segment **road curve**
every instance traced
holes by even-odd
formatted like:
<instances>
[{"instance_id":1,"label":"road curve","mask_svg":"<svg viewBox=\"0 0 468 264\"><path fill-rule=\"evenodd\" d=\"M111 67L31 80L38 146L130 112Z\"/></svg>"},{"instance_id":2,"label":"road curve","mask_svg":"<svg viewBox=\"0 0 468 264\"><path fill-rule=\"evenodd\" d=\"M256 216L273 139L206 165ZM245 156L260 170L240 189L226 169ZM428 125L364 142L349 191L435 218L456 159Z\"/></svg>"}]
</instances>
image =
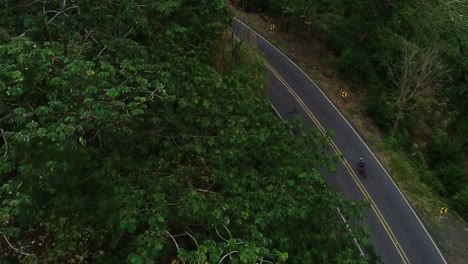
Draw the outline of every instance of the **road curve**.
<instances>
[{"instance_id":1,"label":"road curve","mask_svg":"<svg viewBox=\"0 0 468 264\"><path fill-rule=\"evenodd\" d=\"M294 62L271 44L240 21L236 20L234 31L237 36L250 42L255 38L254 45L264 55L265 63L269 70L269 96L272 104L280 116L285 119L293 119L295 114L301 117L306 127L315 126L322 130L334 131L335 135L333 139L332 146L336 153L341 154L343 158L338 165L338 173L334 175L325 175L327 181L345 196L354 200L369 199L371 206L362 224L370 228L372 232L370 239L375 248L382 257L383 261L390 264L398 263L427 264L447 263L434 242L418 217L392 179L363 140L320 89ZM365 179L354 172L354 165L361 156L366 160L367 176Z\"/></svg>"}]
</instances>

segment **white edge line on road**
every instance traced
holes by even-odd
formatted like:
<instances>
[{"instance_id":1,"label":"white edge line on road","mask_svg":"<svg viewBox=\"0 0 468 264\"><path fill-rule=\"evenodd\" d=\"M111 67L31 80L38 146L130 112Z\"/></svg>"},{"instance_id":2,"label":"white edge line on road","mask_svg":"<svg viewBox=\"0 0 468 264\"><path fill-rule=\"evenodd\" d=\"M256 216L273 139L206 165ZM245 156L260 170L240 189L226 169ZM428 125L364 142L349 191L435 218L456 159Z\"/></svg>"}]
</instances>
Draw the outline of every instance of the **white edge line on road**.
<instances>
[{"instance_id":1,"label":"white edge line on road","mask_svg":"<svg viewBox=\"0 0 468 264\"><path fill-rule=\"evenodd\" d=\"M365 260L366 258L366 257L362 249L354 235L350 227L345 218L338 207L336 207L337 210L342 220L346 226L351 235L353 239L354 244L356 245L361 255ZM270 103L271 106L274 111L279 118L284 121L283 117L282 117L274 106L274 105ZM291 131L289 132L292 134L293 134Z\"/></svg>"},{"instance_id":2,"label":"white edge line on road","mask_svg":"<svg viewBox=\"0 0 468 264\"><path fill-rule=\"evenodd\" d=\"M366 257L356 238L354 236L352 231L345 218L338 207L336 207L336 208L342 219L342 220L345 224L352 237L355 244L359 250L362 257L365 258L367 258Z\"/></svg>"},{"instance_id":3,"label":"white edge line on road","mask_svg":"<svg viewBox=\"0 0 468 264\"><path fill-rule=\"evenodd\" d=\"M273 104L270 103L271 106L277 115L280 119L284 120L282 116L281 116L277 110L273 105Z\"/></svg>"},{"instance_id":4,"label":"white edge line on road","mask_svg":"<svg viewBox=\"0 0 468 264\"><path fill-rule=\"evenodd\" d=\"M239 22L247 28L258 36L277 51L288 60L308 78L317 88L323 95L347 124L361 141L365 146L378 163L403 198L407 205L410 209L418 221L429 238L444 262L447 264L447 262L429 233L414 210L411 206L406 198L403 194L387 171L361 137L336 107L320 88L301 68L286 55L262 36L255 31L247 25L238 19L236 17L235 20Z\"/></svg>"}]
</instances>

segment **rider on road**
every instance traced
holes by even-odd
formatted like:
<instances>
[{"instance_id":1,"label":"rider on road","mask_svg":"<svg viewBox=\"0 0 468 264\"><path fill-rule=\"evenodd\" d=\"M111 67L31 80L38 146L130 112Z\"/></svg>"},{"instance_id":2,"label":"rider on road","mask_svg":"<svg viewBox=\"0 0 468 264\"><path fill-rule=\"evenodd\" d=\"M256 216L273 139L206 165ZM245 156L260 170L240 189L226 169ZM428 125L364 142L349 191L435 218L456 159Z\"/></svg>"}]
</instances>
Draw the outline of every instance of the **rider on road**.
<instances>
[{"instance_id":1,"label":"rider on road","mask_svg":"<svg viewBox=\"0 0 468 264\"><path fill-rule=\"evenodd\" d=\"M365 165L362 157L361 156L359 163L360 169L364 169Z\"/></svg>"}]
</instances>

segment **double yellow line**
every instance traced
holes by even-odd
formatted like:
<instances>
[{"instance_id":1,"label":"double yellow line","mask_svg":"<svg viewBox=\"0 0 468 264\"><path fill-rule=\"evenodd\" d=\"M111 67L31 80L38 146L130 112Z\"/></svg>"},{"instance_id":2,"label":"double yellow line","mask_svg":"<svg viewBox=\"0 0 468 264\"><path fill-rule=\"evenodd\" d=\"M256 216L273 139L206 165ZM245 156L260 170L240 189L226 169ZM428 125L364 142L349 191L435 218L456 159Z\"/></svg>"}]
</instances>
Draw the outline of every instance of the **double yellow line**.
<instances>
[{"instance_id":1,"label":"double yellow line","mask_svg":"<svg viewBox=\"0 0 468 264\"><path fill-rule=\"evenodd\" d=\"M328 138L325 130L310 110L297 94L290 86L271 65L264 61L264 62L267 67L276 77L284 86L288 91L295 99L320 131L328 140L335 153L339 156L341 161L346 168L365 197L367 199L370 201L372 210L376 215L389 237L392 241L403 262L407 264L410 263L407 257L397 239L375 203L352 168L349 163L345 160L342 154L336 145L331 138Z\"/></svg>"}]
</instances>

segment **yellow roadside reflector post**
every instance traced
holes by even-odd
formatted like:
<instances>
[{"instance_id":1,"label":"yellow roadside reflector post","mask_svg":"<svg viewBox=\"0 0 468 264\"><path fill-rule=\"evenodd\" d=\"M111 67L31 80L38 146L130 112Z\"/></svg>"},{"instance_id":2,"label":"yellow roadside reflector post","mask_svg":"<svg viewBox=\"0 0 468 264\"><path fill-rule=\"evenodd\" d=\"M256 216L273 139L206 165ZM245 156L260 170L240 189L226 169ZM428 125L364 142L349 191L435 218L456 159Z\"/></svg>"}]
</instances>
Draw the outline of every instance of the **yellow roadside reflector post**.
<instances>
[{"instance_id":1,"label":"yellow roadside reflector post","mask_svg":"<svg viewBox=\"0 0 468 264\"><path fill-rule=\"evenodd\" d=\"M341 97L344 98L348 97L348 91L344 90L342 90L341 93Z\"/></svg>"},{"instance_id":2,"label":"yellow roadside reflector post","mask_svg":"<svg viewBox=\"0 0 468 264\"><path fill-rule=\"evenodd\" d=\"M447 214L448 210L449 209L445 207L441 207L440 210L440 218L439 219L443 218L444 215Z\"/></svg>"}]
</instances>

